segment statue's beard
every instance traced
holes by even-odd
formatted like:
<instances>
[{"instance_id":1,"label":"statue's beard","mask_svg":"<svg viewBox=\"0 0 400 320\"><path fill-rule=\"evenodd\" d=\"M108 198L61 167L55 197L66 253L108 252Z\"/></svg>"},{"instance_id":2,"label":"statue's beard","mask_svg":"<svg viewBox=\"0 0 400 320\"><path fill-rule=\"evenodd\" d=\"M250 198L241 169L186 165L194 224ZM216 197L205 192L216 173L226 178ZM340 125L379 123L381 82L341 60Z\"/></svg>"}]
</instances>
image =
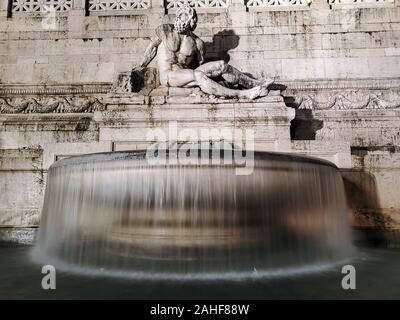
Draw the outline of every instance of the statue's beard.
<instances>
[{"instance_id":1,"label":"statue's beard","mask_svg":"<svg viewBox=\"0 0 400 320\"><path fill-rule=\"evenodd\" d=\"M175 30L179 33L184 33L188 32L193 31L190 25L191 24L184 24L177 22L175 22L174 27Z\"/></svg>"}]
</instances>

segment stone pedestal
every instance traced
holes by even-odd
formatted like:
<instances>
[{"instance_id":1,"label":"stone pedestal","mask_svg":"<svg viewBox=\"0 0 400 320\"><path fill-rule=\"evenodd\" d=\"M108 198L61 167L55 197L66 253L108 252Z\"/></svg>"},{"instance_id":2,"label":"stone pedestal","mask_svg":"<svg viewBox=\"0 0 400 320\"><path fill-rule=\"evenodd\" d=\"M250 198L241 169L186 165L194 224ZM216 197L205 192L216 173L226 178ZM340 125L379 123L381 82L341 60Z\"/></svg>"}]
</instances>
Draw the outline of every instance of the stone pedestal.
<instances>
[{"instance_id":1,"label":"stone pedestal","mask_svg":"<svg viewBox=\"0 0 400 320\"><path fill-rule=\"evenodd\" d=\"M158 135L164 134L166 140L190 141L231 140L240 145L257 150L274 151L290 149L290 122L295 116L294 109L286 107L281 96L269 96L253 101L245 101L207 97L199 95L190 90L169 89L168 96L155 93L151 97L132 94L112 95L105 99L107 107L105 111L95 113L94 118L99 127L99 141L112 141L114 150L123 150L143 148L161 139ZM162 87L158 92L163 92Z\"/></svg>"}]
</instances>

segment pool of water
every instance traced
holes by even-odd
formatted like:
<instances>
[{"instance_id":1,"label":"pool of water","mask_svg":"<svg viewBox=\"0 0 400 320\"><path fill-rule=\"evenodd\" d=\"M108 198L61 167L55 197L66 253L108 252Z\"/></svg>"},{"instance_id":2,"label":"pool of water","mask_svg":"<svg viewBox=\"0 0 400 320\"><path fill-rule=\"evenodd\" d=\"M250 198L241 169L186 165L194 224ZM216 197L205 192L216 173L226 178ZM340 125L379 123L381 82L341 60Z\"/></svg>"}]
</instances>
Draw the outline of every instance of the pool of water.
<instances>
[{"instance_id":1,"label":"pool of water","mask_svg":"<svg viewBox=\"0 0 400 320\"><path fill-rule=\"evenodd\" d=\"M33 263L31 257L32 246L26 245L19 245L7 242L0 242L0 299L400 299L400 249L357 247L351 260L342 264L352 264L356 270L356 290L342 290L341 282L344 275L341 273L342 263L326 269L317 269L307 273L268 276L254 272L254 276L249 278L233 277L222 280L162 280L152 279L140 280L136 278L114 277L108 276L106 270L99 269L95 275L73 273L57 270L55 290L43 290L41 286L42 277L41 270L41 265Z\"/></svg>"}]
</instances>

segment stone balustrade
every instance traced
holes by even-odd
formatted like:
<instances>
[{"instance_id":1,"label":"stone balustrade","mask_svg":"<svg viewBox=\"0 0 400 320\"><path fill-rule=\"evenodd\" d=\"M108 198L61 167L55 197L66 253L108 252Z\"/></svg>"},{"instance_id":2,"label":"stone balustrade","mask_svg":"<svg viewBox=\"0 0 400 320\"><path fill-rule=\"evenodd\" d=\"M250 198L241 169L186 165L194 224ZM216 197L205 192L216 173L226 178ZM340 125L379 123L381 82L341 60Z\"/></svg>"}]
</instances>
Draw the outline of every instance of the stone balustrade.
<instances>
[{"instance_id":1,"label":"stone balustrade","mask_svg":"<svg viewBox=\"0 0 400 320\"><path fill-rule=\"evenodd\" d=\"M187 3L196 8L226 8L230 5L230 1L228 0L189 0L191 1L185 0L166 0L166 8L169 9L175 9L182 6Z\"/></svg>"},{"instance_id":2,"label":"stone balustrade","mask_svg":"<svg viewBox=\"0 0 400 320\"><path fill-rule=\"evenodd\" d=\"M151 8L151 0L127 0L123 1L119 0L89 0L88 6L90 11L114 10L138 10L147 9Z\"/></svg>"},{"instance_id":3,"label":"stone balustrade","mask_svg":"<svg viewBox=\"0 0 400 320\"><path fill-rule=\"evenodd\" d=\"M312 2L312 0L250 0L246 3L248 8L258 7L273 8L286 7L290 7L294 9L300 7L308 7Z\"/></svg>"},{"instance_id":4,"label":"stone balustrade","mask_svg":"<svg viewBox=\"0 0 400 320\"><path fill-rule=\"evenodd\" d=\"M73 6L73 0L40 0L36 1L30 0L11 0L11 6L12 12L37 12L48 11L53 10L58 12L71 10Z\"/></svg>"},{"instance_id":5,"label":"stone balustrade","mask_svg":"<svg viewBox=\"0 0 400 320\"><path fill-rule=\"evenodd\" d=\"M227 0L5 0L3 5L0 7L0 11L8 11L8 16L11 17L13 13L32 13L53 11L56 12L67 12L74 9L80 9L85 10L88 16L92 12L107 12L147 10L154 8L163 8L166 14L170 9L172 13L177 8L187 3L200 10L225 9L232 7L243 7L244 11L253 10L298 10L313 7L319 9L321 3L324 3L328 9L345 8L370 7L392 6L399 2L396 0L297 0L247 0L243 1ZM315 2L320 5L314 5Z\"/></svg>"}]
</instances>

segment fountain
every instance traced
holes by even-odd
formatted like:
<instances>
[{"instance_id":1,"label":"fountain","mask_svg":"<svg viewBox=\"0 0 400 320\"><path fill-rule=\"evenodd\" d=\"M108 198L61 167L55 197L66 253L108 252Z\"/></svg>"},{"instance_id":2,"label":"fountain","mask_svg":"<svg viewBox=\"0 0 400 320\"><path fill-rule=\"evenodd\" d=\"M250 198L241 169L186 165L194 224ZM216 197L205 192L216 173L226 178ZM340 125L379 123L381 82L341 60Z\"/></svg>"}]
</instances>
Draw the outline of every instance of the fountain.
<instances>
[{"instance_id":1,"label":"fountain","mask_svg":"<svg viewBox=\"0 0 400 320\"><path fill-rule=\"evenodd\" d=\"M337 168L331 163L311 158L278 153L256 152L252 155L252 174L238 175L236 170L241 166L227 159L234 159L236 150L225 145L218 151L215 146L205 149L198 145L186 152L186 161L176 161L181 145L175 145L174 149L164 148L167 162L150 161L146 151L117 152L77 156L55 162L49 171L41 224L35 252L56 265L70 269L107 271L142 277L171 278L226 277L236 275L263 274L304 270L337 262L348 256L350 240L343 183ZM203 161L216 159L221 161Z\"/></svg>"},{"instance_id":2,"label":"fountain","mask_svg":"<svg viewBox=\"0 0 400 320\"><path fill-rule=\"evenodd\" d=\"M140 277L157 278L217 278L244 275L263 275L281 271L286 274L291 270L295 272L337 262L348 256L350 240L343 183L337 168L332 164L324 161L292 155L262 152L251 152L251 169L249 174L237 174L243 165L232 161L243 151L224 144L200 145L172 144L163 149L158 144L156 149L166 156L165 162L153 161L164 157L144 151L118 152L77 156L54 163L49 170L40 231L37 243L37 253L56 265L81 270L106 270L113 274L120 272ZM145 99L136 106L134 100L141 101L137 92L131 92L136 78L144 79L145 69L158 53L159 80L169 95L159 96L152 92L155 101L165 101L167 106L148 105L150 117L145 124L132 125L140 137L145 129L162 128L165 121L188 118L199 120L195 127L200 128L206 118L208 128L224 124L240 131L250 124L257 133L252 139L259 141L272 140L276 142L286 135L289 120L282 97L270 93L272 79L254 79L223 61L205 62L204 43L193 32L197 23L196 11L187 5L177 9L175 24L164 24L157 28L139 66L130 72L119 75L109 102L111 112L130 107L134 113L130 116L138 118L136 111L143 107ZM218 123L216 110L219 103L224 111ZM116 121L108 121L106 111L102 122L106 127ZM189 69L196 57L200 65L195 69ZM226 85L216 81L215 77L222 77ZM194 85L198 90L187 93ZM122 115L117 122L124 121Z\"/></svg>"}]
</instances>

